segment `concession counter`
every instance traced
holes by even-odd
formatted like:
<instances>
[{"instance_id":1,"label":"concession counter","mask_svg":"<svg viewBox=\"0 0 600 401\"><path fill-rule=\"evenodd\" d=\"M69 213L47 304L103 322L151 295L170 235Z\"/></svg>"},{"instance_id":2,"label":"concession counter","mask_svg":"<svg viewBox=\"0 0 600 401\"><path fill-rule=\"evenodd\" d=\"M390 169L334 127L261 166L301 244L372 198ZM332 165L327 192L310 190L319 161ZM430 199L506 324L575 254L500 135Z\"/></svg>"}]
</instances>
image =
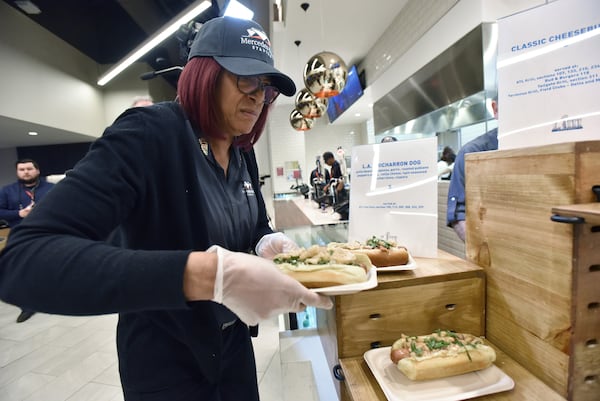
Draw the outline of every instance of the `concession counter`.
<instances>
[{"instance_id":1,"label":"concession counter","mask_svg":"<svg viewBox=\"0 0 600 401\"><path fill-rule=\"evenodd\" d=\"M393 386L382 377L386 374L367 362L366 353L377 350L383 352L403 333L412 334L427 334L439 329L449 329L481 336L485 335L485 311L486 285L485 270L479 266L440 249L436 258L414 257L414 267L406 270L377 272L378 284L375 288L334 297L334 309L328 311L316 310L316 324L327 363L341 401L428 400L436 399L426 385L419 391L411 390L409 397L393 396ZM491 343L496 351L495 376L485 377L482 383L475 382L466 386L476 393L488 391L492 393L477 398L484 400L537 400L554 401L565 400L560 395ZM313 244L323 245L331 242L343 242L347 240L347 223L298 227L283 231L304 248ZM448 395L443 388L434 390L443 394ZM384 391L392 392L391 398L387 398Z\"/></svg>"},{"instance_id":2,"label":"concession counter","mask_svg":"<svg viewBox=\"0 0 600 401\"><path fill-rule=\"evenodd\" d=\"M399 271L378 271L378 287L334 296L334 310L317 312L317 326L327 361L342 401L380 401L456 400L467 399L523 401L540 400L599 401L600 388L600 239L600 141L585 141L526 148L473 153L466 156L467 238L464 259L439 249L436 258L414 257L416 268ZM456 383L453 378L426 382L405 382L388 358L389 346L404 333L410 335L426 335L438 329L447 329L482 336L496 350L495 375L469 373L471 379ZM342 236L343 230L338 228L334 232Z\"/></svg>"}]
</instances>

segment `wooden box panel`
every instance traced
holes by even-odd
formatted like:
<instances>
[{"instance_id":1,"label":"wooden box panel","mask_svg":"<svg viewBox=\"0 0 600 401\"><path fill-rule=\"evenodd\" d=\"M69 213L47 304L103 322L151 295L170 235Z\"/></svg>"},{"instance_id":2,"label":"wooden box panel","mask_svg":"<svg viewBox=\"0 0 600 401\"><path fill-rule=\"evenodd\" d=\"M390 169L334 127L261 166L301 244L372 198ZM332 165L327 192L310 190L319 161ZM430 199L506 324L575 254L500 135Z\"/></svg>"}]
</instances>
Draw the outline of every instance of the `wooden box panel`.
<instances>
[{"instance_id":1,"label":"wooden box panel","mask_svg":"<svg viewBox=\"0 0 600 401\"><path fill-rule=\"evenodd\" d=\"M467 259L485 268L487 284L486 301L486 336L489 340L563 396L567 397L572 371L570 358L575 324L573 309L576 298L574 292L573 242L574 230L571 225L553 222L551 218L553 206L596 201L592 186L600 184L600 141L550 145L534 148L503 150L470 154L466 156L467 197Z\"/></svg>"},{"instance_id":2,"label":"wooden box panel","mask_svg":"<svg viewBox=\"0 0 600 401\"><path fill-rule=\"evenodd\" d=\"M364 292L354 295L341 296L336 299L337 338L339 358L359 356L374 346L390 346L403 333L415 335L426 334L438 329L448 329L480 335L484 334L483 320L484 300L484 278L472 278L413 286Z\"/></svg>"},{"instance_id":3,"label":"wooden box panel","mask_svg":"<svg viewBox=\"0 0 600 401\"><path fill-rule=\"evenodd\" d=\"M600 250L600 202L562 206L553 208L553 214L562 217L576 217L579 223L574 225L573 277L572 335L570 348L568 398L575 401L597 401L600 397Z\"/></svg>"}]
</instances>

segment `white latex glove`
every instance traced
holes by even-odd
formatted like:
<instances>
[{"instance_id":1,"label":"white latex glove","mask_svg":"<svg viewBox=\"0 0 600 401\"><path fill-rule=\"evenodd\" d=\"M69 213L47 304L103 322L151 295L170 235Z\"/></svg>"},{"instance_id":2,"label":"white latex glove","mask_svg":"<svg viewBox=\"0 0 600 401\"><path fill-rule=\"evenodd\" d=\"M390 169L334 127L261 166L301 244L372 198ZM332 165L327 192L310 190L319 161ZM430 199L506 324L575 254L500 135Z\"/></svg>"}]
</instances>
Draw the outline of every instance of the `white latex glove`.
<instances>
[{"instance_id":1,"label":"white latex glove","mask_svg":"<svg viewBox=\"0 0 600 401\"><path fill-rule=\"evenodd\" d=\"M264 258L270 259L272 260L278 253L290 252L299 248L297 244L284 234L279 232L268 234L263 236L255 247L256 254Z\"/></svg>"},{"instance_id":2,"label":"white latex glove","mask_svg":"<svg viewBox=\"0 0 600 401\"><path fill-rule=\"evenodd\" d=\"M331 309L333 304L330 298L318 294L307 289L297 281L279 271L272 261L249 254L229 251L219 246L212 246L206 252L217 252L218 260L213 301L224 305L232 311L243 321L250 326L255 325L260 321L281 313L303 311L307 305L325 309Z\"/></svg>"}]
</instances>

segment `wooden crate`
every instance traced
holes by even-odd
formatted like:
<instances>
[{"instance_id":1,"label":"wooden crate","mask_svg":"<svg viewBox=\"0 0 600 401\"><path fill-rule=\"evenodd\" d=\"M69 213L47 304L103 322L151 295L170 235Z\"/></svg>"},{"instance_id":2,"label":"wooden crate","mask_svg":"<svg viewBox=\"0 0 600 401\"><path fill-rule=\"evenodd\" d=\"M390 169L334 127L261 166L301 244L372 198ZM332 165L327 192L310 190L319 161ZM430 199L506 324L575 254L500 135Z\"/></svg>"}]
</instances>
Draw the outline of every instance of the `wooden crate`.
<instances>
[{"instance_id":1,"label":"wooden crate","mask_svg":"<svg viewBox=\"0 0 600 401\"><path fill-rule=\"evenodd\" d=\"M573 225L552 222L552 210L554 206L596 202L591 186L600 184L600 140L470 154L466 156L467 202L467 230L466 257L486 270L486 338L564 397L576 401L596 401L600 399L600 375L597 371L600 361L598 357L580 361L578 367L584 377L574 371L573 350L586 345L575 342L584 340L589 348L600 347L600 327L594 327L594 336L585 340L576 339L573 333L586 323L585 316L576 317L576 307L579 295L576 290L575 242ZM590 247L580 252L588 252L587 260L595 259L595 266L600 265L598 247ZM595 288L600 289L600 272L593 271L586 279L595 281ZM591 312L598 315L600 308ZM587 302L592 305L600 299Z\"/></svg>"}]
</instances>

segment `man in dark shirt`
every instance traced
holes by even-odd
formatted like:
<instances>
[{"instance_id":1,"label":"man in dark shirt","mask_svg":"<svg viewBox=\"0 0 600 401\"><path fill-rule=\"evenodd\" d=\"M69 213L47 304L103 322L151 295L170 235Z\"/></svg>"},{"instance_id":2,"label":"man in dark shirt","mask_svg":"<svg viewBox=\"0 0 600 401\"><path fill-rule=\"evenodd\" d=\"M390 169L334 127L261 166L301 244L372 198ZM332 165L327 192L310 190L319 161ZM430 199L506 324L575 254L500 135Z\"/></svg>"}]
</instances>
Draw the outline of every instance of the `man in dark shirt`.
<instances>
[{"instance_id":1,"label":"man in dark shirt","mask_svg":"<svg viewBox=\"0 0 600 401\"><path fill-rule=\"evenodd\" d=\"M53 186L54 184L45 181L40 178L40 170L38 165L33 159L21 159L15 163L17 177L17 181L0 189L0 220L5 220L12 229L16 226L33 210L36 203L40 201ZM16 320L18 324L30 318L35 312L23 309Z\"/></svg>"},{"instance_id":2,"label":"man in dark shirt","mask_svg":"<svg viewBox=\"0 0 600 401\"><path fill-rule=\"evenodd\" d=\"M326 164L330 166L331 174L331 179L328 183L324 188L324 192L327 193L329 190L332 184L335 185L335 197L338 201L344 198L345 196L344 180L343 175L340 164L335 158L332 152L327 151L323 155L323 159Z\"/></svg>"}]
</instances>

